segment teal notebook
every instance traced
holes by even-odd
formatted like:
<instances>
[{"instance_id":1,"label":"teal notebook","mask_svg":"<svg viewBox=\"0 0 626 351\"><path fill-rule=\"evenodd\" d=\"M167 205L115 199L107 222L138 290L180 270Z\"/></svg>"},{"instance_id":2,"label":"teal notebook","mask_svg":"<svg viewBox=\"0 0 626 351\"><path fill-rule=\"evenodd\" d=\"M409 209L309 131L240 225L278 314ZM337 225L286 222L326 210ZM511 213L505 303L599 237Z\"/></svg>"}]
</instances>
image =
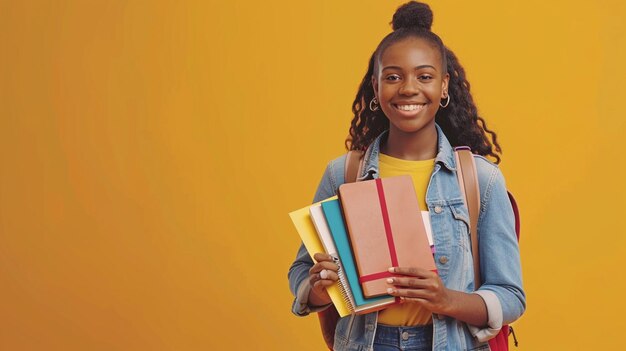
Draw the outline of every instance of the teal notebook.
<instances>
[{"instance_id":1,"label":"teal notebook","mask_svg":"<svg viewBox=\"0 0 626 351\"><path fill-rule=\"evenodd\" d=\"M365 298L362 291L350 244L343 219L339 200L335 199L321 203L322 208L332 236L334 240L337 251L349 283L350 288L352 292L355 304L355 311L363 310L372 307L379 310L382 307L395 302L395 297L388 295L379 296L371 298Z\"/></svg>"}]
</instances>

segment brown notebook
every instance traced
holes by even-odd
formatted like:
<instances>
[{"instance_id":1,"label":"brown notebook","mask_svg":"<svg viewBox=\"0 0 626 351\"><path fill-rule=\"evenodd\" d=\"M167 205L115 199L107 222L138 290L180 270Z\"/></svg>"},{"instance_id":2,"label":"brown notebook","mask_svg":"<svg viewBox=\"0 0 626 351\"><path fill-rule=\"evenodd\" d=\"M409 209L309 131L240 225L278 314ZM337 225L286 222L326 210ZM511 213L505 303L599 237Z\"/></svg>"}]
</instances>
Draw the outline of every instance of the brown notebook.
<instances>
[{"instance_id":1,"label":"brown notebook","mask_svg":"<svg viewBox=\"0 0 626 351\"><path fill-rule=\"evenodd\" d=\"M394 275L388 272L388 268L393 266L416 267L436 271L436 268L411 177L407 175L344 184L339 187L339 195L363 292L367 298L387 294L387 288L391 287L385 280Z\"/></svg>"}]
</instances>

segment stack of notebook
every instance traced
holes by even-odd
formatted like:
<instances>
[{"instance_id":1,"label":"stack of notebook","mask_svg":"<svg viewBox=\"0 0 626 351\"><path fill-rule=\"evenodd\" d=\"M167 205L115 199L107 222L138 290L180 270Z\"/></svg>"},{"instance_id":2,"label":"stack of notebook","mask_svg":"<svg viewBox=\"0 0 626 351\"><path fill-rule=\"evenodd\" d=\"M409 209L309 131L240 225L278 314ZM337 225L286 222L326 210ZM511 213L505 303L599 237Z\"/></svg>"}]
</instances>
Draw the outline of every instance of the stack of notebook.
<instances>
[{"instance_id":1,"label":"stack of notebook","mask_svg":"<svg viewBox=\"0 0 626 351\"><path fill-rule=\"evenodd\" d=\"M339 186L339 195L290 213L293 222L304 244L311 256L318 252L326 252L332 256L339 267L339 281L327 289L330 297L341 316L366 313L381 309L398 301L395 297L385 294L389 285L385 280L393 275L387 269L394 266L419 267L435 271L428 213L420 210L411 178L407 175L345 184Z\"/></svg>"}]
</instances>

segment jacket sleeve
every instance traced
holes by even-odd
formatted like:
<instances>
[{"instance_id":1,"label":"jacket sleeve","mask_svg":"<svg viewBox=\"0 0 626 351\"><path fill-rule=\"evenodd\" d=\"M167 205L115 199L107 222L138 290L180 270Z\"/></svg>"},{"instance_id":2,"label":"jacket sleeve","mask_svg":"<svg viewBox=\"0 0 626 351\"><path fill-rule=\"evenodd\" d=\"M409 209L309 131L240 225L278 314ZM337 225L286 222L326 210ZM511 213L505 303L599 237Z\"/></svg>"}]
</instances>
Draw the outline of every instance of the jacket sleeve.
<instances>
[{"instance_id":1,"label":"jacket sleeve","mask_svg":"<svg viewBox=\"0 0 626 351\"><path fill-rule=\"evenodd\" d=\"M511 323L520 317L526 309L526 299L522 284L522 279L519 248L515 230L515 216L507 192L503 175L498 167L494 165L482 178L478 168L481 193L481 209L478 222L478 228L480 259L480 267L483 284L475 293L482 297L487 307L488 315L488 326L482 329L470 327L471 333L483 342L496 336L503 325Z\"/></svg>"},{"instance_id":2,"label":"jacket sleeve","mask_svg":"<svg viewBox=\"0 0 626 351\"><path fill-rule=\"evenodd\" d=\"M292 312L299 316L305 316L312 312L316 312L326 309L330 304L322 306L311 306L308 302L308 298L311 287L308 280L309 270L314 264L311 256L303 244L301 244L295 259L290 268L288 273L288 277L290 289L295 298L292 305ZM331 160L324 173L313 200L313 203L320 201L335 195L336 183L334 173L334 164Z\"/></svg>"}]
</instances>

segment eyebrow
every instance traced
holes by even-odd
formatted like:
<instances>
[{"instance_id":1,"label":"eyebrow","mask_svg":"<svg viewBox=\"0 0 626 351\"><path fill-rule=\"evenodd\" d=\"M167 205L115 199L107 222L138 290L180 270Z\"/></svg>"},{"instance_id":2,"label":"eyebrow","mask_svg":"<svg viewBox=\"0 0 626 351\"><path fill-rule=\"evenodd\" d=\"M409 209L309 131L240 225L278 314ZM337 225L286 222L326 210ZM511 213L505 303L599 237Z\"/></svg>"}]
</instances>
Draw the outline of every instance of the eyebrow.
<instances>
[{"instance_id":1,"label":"eyebrow","mask_svg":"<svg viewBox=\"0 0 626 351\"><path fill-rule=\"evenodd\" d=\"M415 70L425 68L431 68L435 70L436 72L436 68L434 66L430 65L422 65L414 67ZM387 69L395 69L402 70L402 68L398 66L387 66L382 69L383 71Z\"/></svg>"}]
</instances>

